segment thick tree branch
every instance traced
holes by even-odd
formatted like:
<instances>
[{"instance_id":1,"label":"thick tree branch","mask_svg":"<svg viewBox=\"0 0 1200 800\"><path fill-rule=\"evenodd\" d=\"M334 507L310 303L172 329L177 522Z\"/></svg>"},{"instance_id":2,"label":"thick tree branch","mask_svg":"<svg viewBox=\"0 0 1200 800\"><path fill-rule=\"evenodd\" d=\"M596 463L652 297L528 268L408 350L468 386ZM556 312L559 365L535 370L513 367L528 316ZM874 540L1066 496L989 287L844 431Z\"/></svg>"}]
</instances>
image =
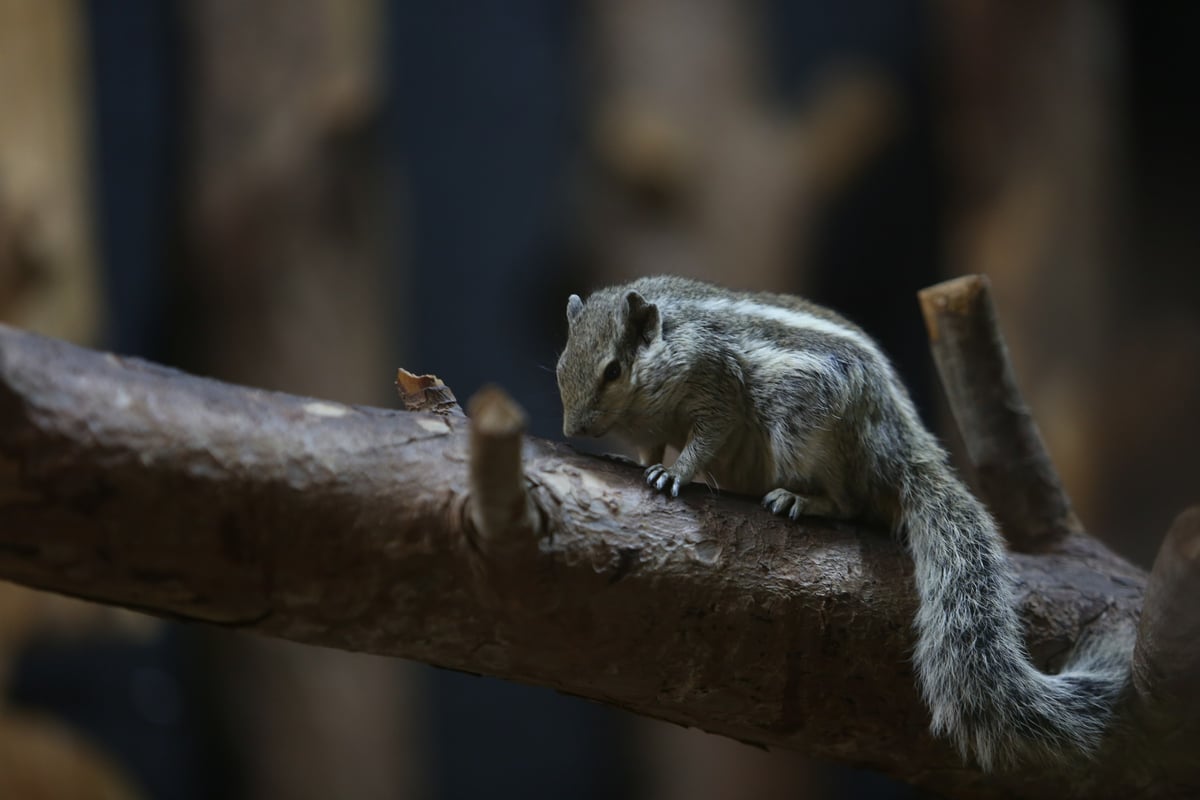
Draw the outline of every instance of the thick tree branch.
<instances>
[{"instance_id":1,"label":"thick tree branch","mask_svg":"<svg viewBox=\"0 0 1200 800\"><path fill-rule=\"evenodd\" d=\"M914 601L908 558L884 533L782 521L739 498L715 496L695 486L674 501L645 490L637 471L534 439L524 444L522 481L515 482L511 409L492 399L499 422L483 413L472 457L468 421L455 414L391 412L234 387L0 327L0 575L32 586L319 645L386 654L542 685L740 739L871 767L955 796L1122 797L1164 785L1146 726L1133 713L1097 764L983 776L927 734L928 716L917 695L909 662ZM1090 539L1078 535L1052 554L1014 557L1031 651L1043 667L1055 663L1082 633L1132 621L1140 608L1144 576ZM505 540L530 523L534 548L498 569L495 552L472 541L470 529ZM517 512L520 493L528 498L532 521Z\"/></svg>"},{"instance_id":2,"label":"thick tree branch","mask_svg":"<svg viewBox=\"0 0 1200 800\"><path fill-rule=\"evenodd\" d=\"M986 276L969 275L926 288L919 296L939 374L978 481L979 489L1013 548L1029 553L1058 543L1069 534L1082 531L1031 413L1020 393L995 314Z\"/></svg>"}]
</instances>

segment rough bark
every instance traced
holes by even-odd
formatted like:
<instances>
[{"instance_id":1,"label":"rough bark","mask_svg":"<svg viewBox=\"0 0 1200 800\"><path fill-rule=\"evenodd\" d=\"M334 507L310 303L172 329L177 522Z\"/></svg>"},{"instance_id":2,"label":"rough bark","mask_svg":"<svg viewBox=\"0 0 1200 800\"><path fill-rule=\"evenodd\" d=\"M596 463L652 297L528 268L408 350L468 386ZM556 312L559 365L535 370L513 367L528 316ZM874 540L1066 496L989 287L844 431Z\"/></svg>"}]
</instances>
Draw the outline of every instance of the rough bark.
<instances>
[{"instance_id":1,"label":"rough bark","mask_svg":"<svg viewBox=\"0 0 1200 800\"><path fill-rule=\"evenodd\" d=\"M521 458L539 536L534 547L505 550L499 566L466 535L471 515L469 421L459 416L381 410L239 388L4 328L0 331L1 575L32 586L318 645L390 655L552 687L651 716L749 741L871 767L953 796L1162 796L1169 786L1200 785L1194 764L1167 771L1136 699L1101 761L1077 767L1032 768L985 778L926 732L928 718L914 688L909 659L914 598L908 558L883 532L781 521L743 500L692 488L673 501L644 490L639 472L542 441L526 440ZM1130 621L1140 609L1145 576L1088 537L1073 534L1051 553L1014 556L1031 651L1042 666L1053 665L1082 633Z\"/></svg>"}]
</instances>

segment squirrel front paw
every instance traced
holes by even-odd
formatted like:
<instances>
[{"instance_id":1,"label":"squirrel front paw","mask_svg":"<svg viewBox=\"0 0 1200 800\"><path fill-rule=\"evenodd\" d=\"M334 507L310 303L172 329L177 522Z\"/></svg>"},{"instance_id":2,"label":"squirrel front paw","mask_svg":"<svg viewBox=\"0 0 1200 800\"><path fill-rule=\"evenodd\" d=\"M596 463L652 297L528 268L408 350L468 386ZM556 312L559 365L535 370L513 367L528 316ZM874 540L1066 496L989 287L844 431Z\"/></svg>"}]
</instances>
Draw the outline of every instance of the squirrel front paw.
<instances>
[{"instance_id":1,"label":"squirrel front paw","mask_svg":"<svg viewBox=\"0 0 1200 800\"><path fill-rule=\"evenodd\" d=\"M645 470L646 481L648 485L658 491L669 492L670 496L677 497L681 487L686 481L660 463L649 467Z\"/></svg>"}]
</instances>

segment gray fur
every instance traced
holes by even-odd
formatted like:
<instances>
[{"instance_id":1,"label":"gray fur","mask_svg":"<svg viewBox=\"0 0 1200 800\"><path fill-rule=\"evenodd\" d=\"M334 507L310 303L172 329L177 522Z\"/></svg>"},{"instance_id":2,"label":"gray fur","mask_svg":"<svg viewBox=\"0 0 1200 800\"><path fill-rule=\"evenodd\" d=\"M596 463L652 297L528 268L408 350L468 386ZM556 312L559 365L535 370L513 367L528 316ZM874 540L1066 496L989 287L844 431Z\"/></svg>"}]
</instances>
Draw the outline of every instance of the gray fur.
<instances>
[{"instance_id":1,"label":"gray fur","mask_svg":"<svg viewBox=\"0 0 1200 800\"><path fill-rule=\"evenodd\" d=\"M989 513L954 475L940 446L924 426L887 357L860 329L829 310L792 296L734 292L682 278L652 277L597 292L580 305L574 295L567 306L571 332L557 368L566 436L617 433L636 445L651 487L674 494L701 473L720 488L759 495L772 512L795 518L804 513L882 524L902 536L914 560L919 603L914 661L923 696L932 713L932 731L950 738L965 758L972 754L985 769L1030 757L1057 758L1095 751L1114 702L1128 680L1128 648L1078 654L1064 673L1046 676L1029 663L1013 601L1012 581L1001 538ZM667 444L681 452L670 468L660 463ZM615 380L604 377L615 360L620 370Z\"/></svg>"}]
</instances>

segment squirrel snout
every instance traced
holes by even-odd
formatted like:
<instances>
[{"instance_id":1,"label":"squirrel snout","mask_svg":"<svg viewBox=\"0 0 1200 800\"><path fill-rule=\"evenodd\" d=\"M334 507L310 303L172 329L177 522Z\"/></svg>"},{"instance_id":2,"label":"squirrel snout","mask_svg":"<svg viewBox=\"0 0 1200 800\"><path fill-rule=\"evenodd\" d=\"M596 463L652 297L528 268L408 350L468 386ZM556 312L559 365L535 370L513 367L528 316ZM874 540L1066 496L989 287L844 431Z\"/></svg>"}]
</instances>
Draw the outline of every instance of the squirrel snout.
<instances>
[{"instance_id":1,"label":"squirrel snout","mask_svg":"<svg viewBox=\"0 0 1200 800\"><path fill-rule=\"evenodd\" d=\"M564 436L569 438L574 437L582 437L592 435L592 420L591 415L581 414L564 414L563 429Z\"/></svg>"}]
</instances>

